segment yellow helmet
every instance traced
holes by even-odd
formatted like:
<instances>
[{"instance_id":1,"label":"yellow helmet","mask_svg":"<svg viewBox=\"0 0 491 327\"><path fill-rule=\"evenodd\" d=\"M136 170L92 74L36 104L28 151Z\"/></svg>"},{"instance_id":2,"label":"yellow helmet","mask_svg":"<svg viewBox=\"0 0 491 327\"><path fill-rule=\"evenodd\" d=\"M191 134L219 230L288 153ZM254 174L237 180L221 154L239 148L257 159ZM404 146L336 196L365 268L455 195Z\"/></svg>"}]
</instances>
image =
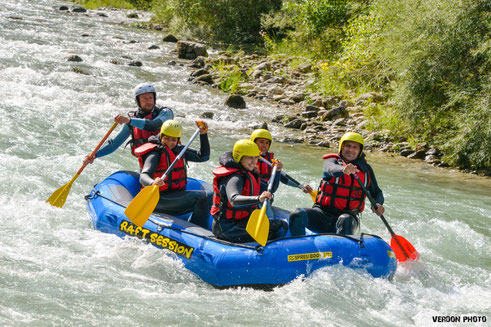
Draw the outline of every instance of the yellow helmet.
<instances>
[{"instance_id":1,"label":"yellow helmet","mask_svg":"<svg viewBox=\"0 0 491 327\"><path fill-rule=\"evenodd\" d=\"M260 152L258 147L256 143L255 143L250 140L244 139L242 139L237 141L234 145L232 155L235 162L239 163L243 156L259 156Z\"/></svg>"},{"instance_id":2,"label":"yellow helmet","mask_svg":"<svg viewBox=\"0 0 491 327\"><path fill-rule=\"evenodd\" d=\"M173 120L168 120L164 122L159 133L172 137L180 138L182 134L182 125L179 121L175 120L171 119Z\"/></svg>"},{"instance_id":3,"label":"yellow helmet","mask_svg":"<svg viewBox=\"0 0 491 327\"><path fill-rule=\"evenodd\" d=\"M362 135L358 133L354 132L347 132L349 133L345 133L342 137L339 144L339 153L341 153L344 141L350 141L358 143L361 145L361 150L359 156L361 156L363 150L364 144L364 140Z\"/></svg>"},{"instance_id":4,"label":"yellow helmet","mask_svg":"<svg viewBox=\"0 0 491 327\"><path fill-rule=\"evenodd\" d=\"M250 140L254 142L255 142L257 138L262 138L270 140L270 145L272 142L272 138L271 134L268 130L264 129L255 129L250 136Z\"/></svg>"}]
</instances>

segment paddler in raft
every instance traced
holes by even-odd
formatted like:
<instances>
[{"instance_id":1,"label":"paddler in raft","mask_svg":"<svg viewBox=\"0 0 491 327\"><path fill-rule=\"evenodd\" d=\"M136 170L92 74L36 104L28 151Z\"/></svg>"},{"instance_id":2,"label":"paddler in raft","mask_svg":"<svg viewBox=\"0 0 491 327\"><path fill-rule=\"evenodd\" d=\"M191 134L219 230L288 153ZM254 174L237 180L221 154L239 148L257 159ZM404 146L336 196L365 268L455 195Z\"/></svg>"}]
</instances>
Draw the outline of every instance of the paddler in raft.
<instances>
[{"instance_id":1,"label":"paddler in raft","mask_svg":"<svg viewBox=\"0 0 491 327\"><path fill-rule=\"evenodd\" d=\"M164 180L161 179L167 169L174 161L184 146L179 144L182 133L182 126L180 122L176 120L167 120L162 126L158 137L150 137L149 142L137 148L135 152L141 165L140 182L143 187L151 185L159 185L160 198L155 211L177 216L192 212L189 221L204 228L209 228L209 204L212 194L201 190L186 190L187 178L187 173L186 162L204 162L209 160L210 150L210 146L207 133L208 129L208 125L204 122L197 124L200 129L200 151L188 148Z\"/></svg>"},{"instance_id":2,"label":"paddler in raft","mask_svg":"<svg viewBox=\"0 0 491 327\"><path fill-rule=\"evenodd\" d=\"M261 128L253 131L250 136L250 140L257 144L260 152L260 156L256 168L261 179L261 191L267 190L268 183L272 173L272 163L277 162L280 178L280 182L286 185L297 188L300 187L287 177L281 169L283 168L283 164L280 160L274 159L274 153L269 151L273 140L270 132L266 129ZM269 201L266 213L268 217L274 216L271 206L272 201ZM309 193L313 191L309 185L303 185L302 189L305 193Z\"/></svg>"},{"instance_id":3,"label":"paddler in raft","mask_svg":"<svg viewBox=\"0 0 491 327\"><path fill-rule=\"evenodd\" d=\"M354 176L355 172L377 203L377 209L372 208L373 212L380 216L384 213L384 196L376 180L373 170L366 160L363 152L364 140L362 135L352 132L348 132L341 137L338 154L328 154L323 156L324 162L323 176L318 191L315 203L312 208L298 208L290 214L289 221L291 236L298 236L305 235L305 227L316 233L334 233L346 235L351 235L358 232L360 224L360 216L363 211L366 196Z\"/></svg>"},{"instance_id":4,"label":"paddler in raft","mask_svg":"<svg viewBox=\"0 0 491 327\"><path fill-rule=\"evenodd\" d=\"M250 140L243 139L236 142L232 152L225 152L219 159L220 166L213 170L214 177L213 184L213 202L211 213L214 218L212 231L217 238L232 242L239 243L254 241L246 230L247 224L251 214L266 199L272 199L272 193L267 191L260 192L261 180L255 168L259 158L260 152L258 146ZM286 222L280 219L269 216L270 224L268 239L277 239L283 237L286 233L288 228ZM279 174L277 174L274 181L272 191L276 190L279 184Z\"/></svg>"},{"instance_id":5,"label":"paddler in raft","mask_svg":"<svg viewBox=\"0 0 491 327\"><path fill-rule=\"evenodd\" d=\"M130 137L129 141L131 149L131 153L136 156L134 150L148 141L148 138L153 135L158 135L162 125L166 120L173 119L174 115L172 109L165 107L156 106L156 91L153 85L146 83L141 83L135 87L133 92L135 101L138 107L136 111L129 112L128 116L117 114L113 121L124 126L115 137L111 139L98 150L94 157L87 155L84 160L84 165L92 164L95 158L99 158L111 154L125 142Z\"/></svg>"},{"instance_id":6,"label":"paddler in raft","mask_svg":"<svg viewBox=\"0 0 491 327\"><path fill-rule=\"evenodd\" d=\"M260 157L257 164L257 168L259 175L261 179L261 190L266 190L270 178L272 173L272 167L270 163L277 162L278 166L278 171L282 171L283 165L281 161L274 159L274 153L269 151L272 143L272 137L270 132L266 129L257 129L252 132L250 136L250 140L257 144L260 152ZM290 180L283 171L280 175L280 182L286 185L297 188L300 187L291 180ZM304 193L308 193L312 192L312 188L308 185L303 185L303 189Z\"/></svg>"}]
</instances>

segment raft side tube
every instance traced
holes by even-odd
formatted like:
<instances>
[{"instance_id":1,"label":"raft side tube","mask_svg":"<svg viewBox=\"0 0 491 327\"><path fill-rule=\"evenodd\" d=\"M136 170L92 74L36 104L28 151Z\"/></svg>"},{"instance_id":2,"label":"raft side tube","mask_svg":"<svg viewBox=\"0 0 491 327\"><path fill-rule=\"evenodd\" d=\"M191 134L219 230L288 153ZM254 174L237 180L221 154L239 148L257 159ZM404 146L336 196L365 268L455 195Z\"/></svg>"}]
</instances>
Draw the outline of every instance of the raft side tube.
<instances>
[{"instance_id":1,"label":"raft side tube","mask_svg":"<svg viewBox=\"0 0 491 327\"><path fill-rule=\"evenodd\" d=\"M250 286L266 289L288 283L301 276L306 277L315 271L324 267L341 264L350 268L363 270L375 277L390 278L394 275L397 265L394 254L387 243L377 236L363 233L359 239L335 234L321 234L287 238L271 241L264 248L254 242L242 244L236 244L216 239L210 230L205 229L186 221L186 217L176 217L160 213L153 213L142 229L132 224L124 214L125 203L140 191L138 174L130 172L116 172L97 185L86 198L89 212L95 229L123 237L129 236L138 237L147 241L182 260L184 266L205 281L219 288L227 287ZM189 188L209 189L210 184L194 179ZM289 211L273 206L274 213L280 218L287 219Z\"/></svg>"}]
</instances>

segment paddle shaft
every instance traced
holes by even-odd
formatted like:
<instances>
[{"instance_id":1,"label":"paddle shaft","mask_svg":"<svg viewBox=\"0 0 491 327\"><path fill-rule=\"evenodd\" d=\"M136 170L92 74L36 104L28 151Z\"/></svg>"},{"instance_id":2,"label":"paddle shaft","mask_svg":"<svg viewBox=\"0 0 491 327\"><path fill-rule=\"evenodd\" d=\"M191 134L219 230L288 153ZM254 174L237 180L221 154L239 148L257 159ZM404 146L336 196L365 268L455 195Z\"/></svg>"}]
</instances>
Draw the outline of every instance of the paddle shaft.
<instances>
[{"instance_id":1,"label":"paddle shaft","mask_svg":"<svg viewBox=\"0 0 491 327\"><path fill-rule=\"evenodd\" d=\"M281 170L281 175L284 176L290 180L300 188L303 190L304 189L303 185L302 185L292 177L286 173L282 171ZM272 163L267 160L263 158L260 158L260 162L261 161L265 163L271 167L272 165Z\"/></svg>"},{"instance_id":2,"label":"paddle shaft","mask_svg":"<svg viewBox=\"0 0 491 327\"><path fill-rule=\"evenodd\" d=\"M110 129L108 131L101 140L96 147L89 156L90 157L94 157L94 156L96 153L104 143L115 128L118 124L119 123L114 122ZM85 162L77 172L76 174L77 176L81 174L81 173L87 165Z\"/></svg>"},{"instance_id":3,"label":"paddle shaft","mask_svg":"<svg viewBox=\"0 0 491 327\"><path fill-rule=\"evenodd\" d=\"M193 141L199 133L200 131L200 129L198 128L190 139L169 167L161 178L163 181L172 170L177 163L182 157Z\"/></svg>"},{"instance_id":4,"label":"paddle shaft","mask_svg":"<svg viewBox=\"0 0 491 327\"><path fill-rule=\"evenodd\" d=\"M274 181L277 171L277 165L274 165L273 169L268 185L267 191L270 192L272 191L272 189Z\"/></svg>"},{"instance_id":5,"label":"paddle shaft","mask_svg":"<svg viewBox=\"0 0 491 327\"><path fill-rule=\"evenodd\" d=\"M277 171L277 165L274 165L273 169L268 185L267 191L270 192L272 191L274 181ZM268 204L269 199L267 198L266 197L265 202L261 210L261 217L265 214L266 208Z\"/></svg>"},{"instance_id":6,"label":"paddle shaft","mask_svg":"<svg viewBox=\"0 0 491 327\"><path fill-rule=\"evenodd\" d=\"M395 237L396 235L392 229L383 215L379 215L382 220L384 224L397 244L403 253L407 258L411 258L410 257L400 243L397 237ZM358 183L359 184L369 200L373 207L374 207L376 211L378 207L377 204L369 192L359 178L356 173L353 175Z\"/></svg>"}]
</instances>

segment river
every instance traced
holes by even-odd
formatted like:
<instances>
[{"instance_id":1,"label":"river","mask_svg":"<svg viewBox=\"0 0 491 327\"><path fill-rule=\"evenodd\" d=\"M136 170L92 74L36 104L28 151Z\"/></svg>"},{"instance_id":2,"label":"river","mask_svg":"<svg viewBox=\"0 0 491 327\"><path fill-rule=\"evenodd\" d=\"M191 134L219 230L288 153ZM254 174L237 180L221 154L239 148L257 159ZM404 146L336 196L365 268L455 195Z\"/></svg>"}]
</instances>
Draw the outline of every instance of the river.
<instances>
[{"instance_id":1,"label":"river","mask_svg":"<svg viewBox=\"0 0 491 327\"><path fill-rule=\"evenodd\" d=\"M73 185L64 208L58 209L45 202L52 192L69 181L80 167L84 156L91 152L109 128L115 115L135 109L132 88L143 81L153 82L158 92L158 104L172 107L185 127L183 140L188 139L195 129L193 121L209 110L216 115L209 121L212 152L211 161L190 166L189 175L212 182L211 170L218 164L218 155L231 148L236 139L246 137L254 125L270 120L279 112L265 103L248 99L248 109L229 109L223 105L226 95L216 90L188 83L189 67L166 64L175 58L175 43L161 43L162 33L128 27L126 13L119 11L91 11L86 14L65 13L57 9L62 5L73 5L53 0L3 0L0 9L0 151L0 204L1 208L0 251L0 326L392 326L486 326L491 318L491 184L490 179L432 167L421 163L377 153L367 153L386 198L386 217L395 232L410 241L421 254L421 260L410 266L400 266L393 281L372 278L368 274L337 266L321 269L305 280L298 280L270 292L248 289L216 290L185 269L181 263L154 247L133 239L123 239L94 230L91 226L84 198L94 185L116 170L137 170L137 163L127 149L121 149L87 167ZM287 172L298 180L316 186L321 176L322 156L328 149L274 142L272 150L283 160ZM289 209L311 206L310 196L282 185L276 194L275 205ZM362 218L362 230L390 240L390 235L379 218L368 211ZM270 123L273 136L277 139L290 133ZM141 60L143 67L128 66L130 60ZM81 56L83 62L66 61L72 55ZM148 50L155 43L160 49ZM73 72L74 67L88 74ZM140 13L140 20L149 19Z\"/></svg>"}]
</instances>

